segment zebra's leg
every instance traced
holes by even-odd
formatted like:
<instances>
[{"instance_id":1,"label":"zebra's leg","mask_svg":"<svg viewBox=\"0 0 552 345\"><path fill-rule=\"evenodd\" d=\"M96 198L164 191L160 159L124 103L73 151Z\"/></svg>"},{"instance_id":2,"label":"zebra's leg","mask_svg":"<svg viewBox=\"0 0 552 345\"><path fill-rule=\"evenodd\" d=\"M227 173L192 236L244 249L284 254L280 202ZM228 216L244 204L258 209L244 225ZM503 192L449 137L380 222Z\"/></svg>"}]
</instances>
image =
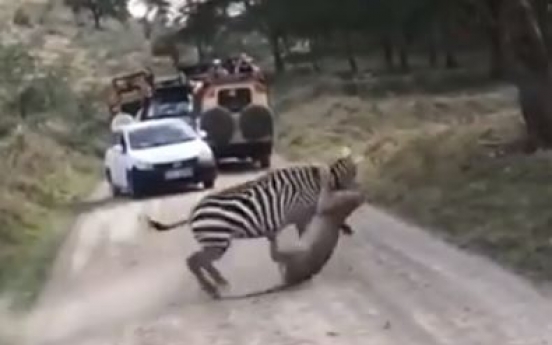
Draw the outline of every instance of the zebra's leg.
<instances>
[{"instance_id":1,"label":"zebra's leg","mask_svg":"<svg viewBox=\"0 0 552 345\"><path fill-rule=\"evenodd\" d=\"M212 261L207 263L205 266L205 268L207 271L211 276L217 285L221 286L222 287L227 287L229 286L229 282L227 280L221 273L213 264L213 261L219 260L218 259L223 255L221 254L219 258L215 259Z\"/></svg>"},{"instance_id":2,"label":"zebra's leg","mask_svg":"<svg viewBox=\"0 0 552 345\"><path fill-rule=\"evenodd\" d=\"M202 289L214 298L220 298L217 287L210 282L206 277L203 271L203 269L210 273L213 279L219 283L218 278L222 281L227 282L218 271L211 263L221 258L229 246L225 247L204 247L187 258L187 263L189 268L196 278ZM213 272L217 272L214 275Z\"/></svg>"}]
</instances>

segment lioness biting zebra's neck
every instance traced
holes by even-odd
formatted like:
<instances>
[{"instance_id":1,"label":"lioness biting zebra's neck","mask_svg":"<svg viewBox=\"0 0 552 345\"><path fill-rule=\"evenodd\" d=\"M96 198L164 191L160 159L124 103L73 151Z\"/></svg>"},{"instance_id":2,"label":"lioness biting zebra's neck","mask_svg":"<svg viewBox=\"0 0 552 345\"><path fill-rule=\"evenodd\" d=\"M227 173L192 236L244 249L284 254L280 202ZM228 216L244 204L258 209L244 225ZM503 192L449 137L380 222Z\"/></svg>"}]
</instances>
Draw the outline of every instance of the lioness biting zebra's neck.
<instances>
[{"instance_id":1,"label":"lioness biting zebra's neck","mask_svg":"<svg viewBox=\"0 0 552 345\"><path fill-rule=\"evenodd\" d=\"M167 230L181 224L189 223L194 236L202 248L190 256L187 261L190 269L204 290L214 297L218 296L217 285L222 286L229 284L220 272L213 266L213 262L221 258L229 247L233 239L243 239L265 237L275 244L276 235L288 225L295 225L300 237L314 214L321 190L321 169L328 169L330 190L335 190L355 184L358 160L354 159L349 149L344 155L327 166L311 164L287 167L273 170L252 181L207 195L194 207L188 220L177 221L169 226L150 220L150 224L158 230ZM341 227L344 233L351 233L351 228L343 223ZM211 284L204 273L209 274L216 285Z\"/></svg>"}]
</instances>

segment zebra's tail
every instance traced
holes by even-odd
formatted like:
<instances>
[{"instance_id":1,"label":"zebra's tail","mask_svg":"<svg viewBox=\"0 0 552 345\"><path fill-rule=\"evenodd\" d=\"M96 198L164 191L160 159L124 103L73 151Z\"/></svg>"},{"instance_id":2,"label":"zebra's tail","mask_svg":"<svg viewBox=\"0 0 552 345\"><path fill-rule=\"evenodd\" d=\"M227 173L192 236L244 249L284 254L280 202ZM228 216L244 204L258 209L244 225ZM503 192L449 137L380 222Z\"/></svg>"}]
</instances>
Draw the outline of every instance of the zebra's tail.
<instances>
[{"instance_id":1,"label":"zebra's tail","mask_svg":"<svg viewBox=\"0 0 552 345\"><path fill-rule=\"evenodd\" d=\"M146 216L146 220L149 226L157 231L166 231L171 230L182 225L184 225L188 223L189 219L178 220L178 221L172 223L164 224L160 222L154 220Z\"/></svg>"}]
</instances>

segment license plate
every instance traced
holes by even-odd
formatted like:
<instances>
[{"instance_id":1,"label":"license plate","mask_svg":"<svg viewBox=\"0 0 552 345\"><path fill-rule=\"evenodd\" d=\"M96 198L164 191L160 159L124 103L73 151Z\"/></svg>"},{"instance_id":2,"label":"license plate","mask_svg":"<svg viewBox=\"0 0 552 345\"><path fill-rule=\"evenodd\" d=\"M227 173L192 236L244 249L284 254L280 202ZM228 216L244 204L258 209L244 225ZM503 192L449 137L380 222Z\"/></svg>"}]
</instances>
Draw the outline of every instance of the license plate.
<instances>
[{"instance_id":1,"label":"license plate","mask_svg":"<svg viewBox=\"0 0 552 345\"><path fill-rule=\"evenodd\" d=\"M165 174L165 178L168 179L173 179L184 178L192 176L193 172L191 168L186 168L184 169L178 169L167 171Z\"/></svg>"}]
</instances>

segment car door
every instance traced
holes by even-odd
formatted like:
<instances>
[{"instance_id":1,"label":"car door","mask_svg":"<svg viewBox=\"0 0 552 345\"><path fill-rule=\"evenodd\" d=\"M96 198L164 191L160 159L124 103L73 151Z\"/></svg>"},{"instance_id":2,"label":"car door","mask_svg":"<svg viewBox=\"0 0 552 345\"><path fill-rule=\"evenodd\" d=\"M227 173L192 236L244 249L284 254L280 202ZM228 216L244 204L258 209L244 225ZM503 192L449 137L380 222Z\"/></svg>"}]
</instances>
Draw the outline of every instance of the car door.
<instances>
[{"instance_id":1,"label":"car door","mask_svg":"<svg viewBox=\"0 0 552 345\"><path fill-rule=\"evenodd\" d=\"M123 148L123 135L120 131L119 133L114 133L114 139L113 137L114 144L112 148L111 168L112 178L116 186L121 187L126 187L126 175L124 167L124 159L125 151Z\"/></svg>"}]
</instances>

